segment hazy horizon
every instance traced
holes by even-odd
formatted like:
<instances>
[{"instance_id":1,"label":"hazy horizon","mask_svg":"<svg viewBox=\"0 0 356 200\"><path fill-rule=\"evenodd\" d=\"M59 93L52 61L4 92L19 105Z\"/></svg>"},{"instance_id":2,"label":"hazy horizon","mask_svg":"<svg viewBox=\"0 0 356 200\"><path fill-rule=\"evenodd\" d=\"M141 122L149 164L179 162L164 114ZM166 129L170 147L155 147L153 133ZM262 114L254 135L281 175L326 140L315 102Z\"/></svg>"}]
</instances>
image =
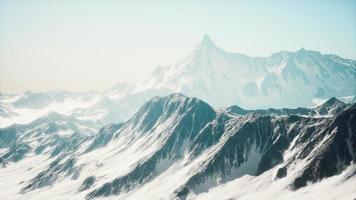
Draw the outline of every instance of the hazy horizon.
<instances>
[{"instance_id":1,"label":"hazy horizon","mask_svg":"<svg viewBox=\"0 0 356 200\"><path fill-rule=\"evenodd\" d=\"M46 1L0 1L0 93L14 93L27 90L38 91L60 90L81 91L103 90L121 82L135 82L143 79L149 75L155 67L174 64L184 58L202 38L207 33L218 46L229 52L242 53L251 56L268 56L281 50L296 51L301 48L318 51L327 54L336 54L345 58L356 59L356 1L301 1L295 2L271 1L267 4L258 1L250 2L216 2L212 1L182 2L174 2L156 1L144 4L138 1L123 2L111 1L75 1L50 2Z\"/></svg>"}]
</instances>

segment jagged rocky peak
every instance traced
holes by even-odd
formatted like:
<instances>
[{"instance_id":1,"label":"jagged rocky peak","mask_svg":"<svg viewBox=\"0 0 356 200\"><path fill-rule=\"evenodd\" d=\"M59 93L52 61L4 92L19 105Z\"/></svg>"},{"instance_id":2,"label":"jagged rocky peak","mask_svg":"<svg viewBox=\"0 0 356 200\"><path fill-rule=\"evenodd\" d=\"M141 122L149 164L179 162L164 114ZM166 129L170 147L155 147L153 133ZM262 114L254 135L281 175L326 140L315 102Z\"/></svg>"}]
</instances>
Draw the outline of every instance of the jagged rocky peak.
<instances>
[{"instance_id":1,"label":"jagged rocky peak","mask_svg":"<svg viewBox=\"0 0 356 200\"><path fill-rule=\"evenodd\" d=\"M317 107L316 108L315 110L320 114L324 115L326 114L330 114L334 115L341 112L341 111L345 110L348 106L348 105L338 99L334 97L331 98L321 105Z\"/></svg>"},{"instance_id":2,"label":"jagged rocky peak","mask_svg":"<svg viewBox=\"0 0 356 200\"><path fill-rule=\"evenodd\" d=\"M331 98L321 105L324 107L328 107L338 105L344 105L346 104L335 97L333 97Z\"/></svg>"}]
</instances>

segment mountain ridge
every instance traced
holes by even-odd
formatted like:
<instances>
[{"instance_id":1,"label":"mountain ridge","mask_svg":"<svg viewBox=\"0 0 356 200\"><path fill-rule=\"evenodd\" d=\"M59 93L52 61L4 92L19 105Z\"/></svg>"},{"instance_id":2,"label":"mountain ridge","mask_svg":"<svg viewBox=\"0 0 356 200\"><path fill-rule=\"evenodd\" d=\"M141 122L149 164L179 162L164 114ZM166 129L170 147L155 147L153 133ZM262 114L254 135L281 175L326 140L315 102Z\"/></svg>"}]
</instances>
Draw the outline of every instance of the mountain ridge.
<instances>
[{"instance_id":1,"label":"mountain ridge","mask_svg":"<svg viewBox=\"0 0 356 200\"><path fill-rule=\"evenodd\" d=\"M299 108L285 108L277 109L271 108L265 109L247 110L240 107L236 105L231 106L226 108L227 111L235 114L244 115L252 113L278 115L289 115L293 114L294 115L311 116L318 117L330 115L335 115L341 112L346 109L346 108L351 106L351 104L349 104L345 103L334 97L333 97L321 104L321 105L311 108L297 107Z\"/></svg>"}]
</instances>

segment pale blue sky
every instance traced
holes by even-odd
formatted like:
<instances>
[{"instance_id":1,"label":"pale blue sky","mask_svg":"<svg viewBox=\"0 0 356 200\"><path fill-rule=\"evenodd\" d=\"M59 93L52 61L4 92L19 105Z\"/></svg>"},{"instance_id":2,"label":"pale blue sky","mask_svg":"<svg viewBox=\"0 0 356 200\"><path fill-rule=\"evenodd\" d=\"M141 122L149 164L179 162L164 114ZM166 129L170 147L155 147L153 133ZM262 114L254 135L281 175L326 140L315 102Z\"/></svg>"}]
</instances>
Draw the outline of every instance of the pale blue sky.
<instances>
[{"instance_id":1,"label":"pale blue sky","mask_svg":"<svg viewBox=\"0 0 356 200\"><path fill-rule=\"evenodd\" d=\"M127 1L77 1L69 0L55 1L29 0L25 1L9 0L0 0L0 92L17 92L29 89L36 91L44 91L54 89L79 90L97 90L107 88L118 82L135 81L145 78L157 65L173 64L185 57L206 32L217 45L228 51L243 53L253 56L267 56L277 51L284 50L294 51L302 47L327 53L334 53L347 58L356 59L356 0L268 1Z\"/></svg>"}]
</instances>

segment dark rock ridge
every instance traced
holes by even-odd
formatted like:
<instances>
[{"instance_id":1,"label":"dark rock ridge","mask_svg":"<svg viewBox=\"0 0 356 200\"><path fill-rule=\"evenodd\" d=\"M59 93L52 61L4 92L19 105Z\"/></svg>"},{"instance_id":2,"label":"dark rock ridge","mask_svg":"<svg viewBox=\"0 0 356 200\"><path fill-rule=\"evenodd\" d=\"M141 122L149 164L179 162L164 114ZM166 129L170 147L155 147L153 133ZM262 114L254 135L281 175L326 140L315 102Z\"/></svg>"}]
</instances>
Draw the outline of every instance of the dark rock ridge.
<instances>
[{"instance_id":1,"label":"dark rock ridge","mask_svg":"<svg viewBox=\"0 0 356 200\"><path fill-rule=\"evenodd\" d=\"M290 108L274 109L275 108L264 109L250 110L246 110L238 106L234 105L227 108L225 109L229 112L240 115L246 115L251 113L255 113L265 115L294 115L313 116L334 115L335 115L341 112L351 105L352 104L347 104L341 101L334 97L333 97L321 105L314 108L309 108L299 107L294 109Z\"/></svg>"}]
</instances>

